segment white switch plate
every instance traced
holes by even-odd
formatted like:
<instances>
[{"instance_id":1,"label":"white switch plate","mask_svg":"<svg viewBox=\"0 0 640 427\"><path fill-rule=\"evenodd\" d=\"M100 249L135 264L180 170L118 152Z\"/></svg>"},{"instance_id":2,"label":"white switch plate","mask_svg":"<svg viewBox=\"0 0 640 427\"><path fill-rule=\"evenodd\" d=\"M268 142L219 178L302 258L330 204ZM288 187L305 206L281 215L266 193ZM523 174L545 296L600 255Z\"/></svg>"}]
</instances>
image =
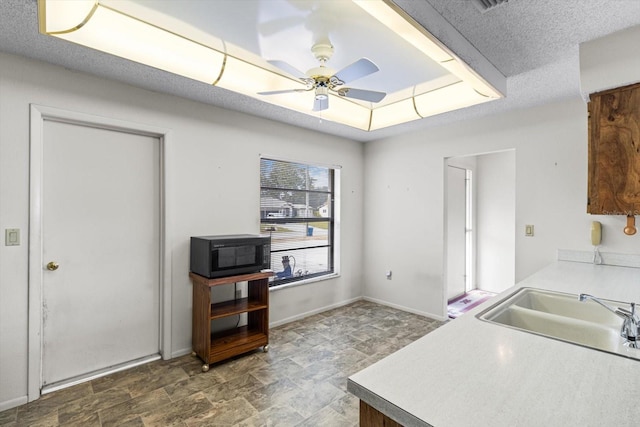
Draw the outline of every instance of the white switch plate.
<instances>
[{"instance_id":1,"label":"white switch plate","mask_svg":"<svg viewBox=\"0 0 640 427\"><path fill-rule=\"evenodd\" d=\"M5 246L16 246L20 245L20 229L5 229Z\"/></svg>"}]
</instances>

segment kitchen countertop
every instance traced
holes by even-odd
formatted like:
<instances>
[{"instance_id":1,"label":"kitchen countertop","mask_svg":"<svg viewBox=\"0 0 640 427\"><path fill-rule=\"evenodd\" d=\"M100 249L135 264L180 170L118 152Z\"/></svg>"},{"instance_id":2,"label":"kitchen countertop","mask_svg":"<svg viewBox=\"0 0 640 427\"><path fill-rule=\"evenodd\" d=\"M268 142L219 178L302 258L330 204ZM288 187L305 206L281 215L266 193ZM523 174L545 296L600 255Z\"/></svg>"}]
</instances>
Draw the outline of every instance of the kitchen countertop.
<instances>
[{"instance_id":1,"label":"kitchen countertop","mask_svg":"<svg viewBox=\"0 0 640 427\"><path fill-rule=\"evenodd\" d=\"M584 293L611 300L640 302L640 269L574 262L558 261L463 315L404 348L348 378L348 390L364 402L405 426L433 426L437 427L470 426L638 426L638 400L640 396L640 361L618 356L481 321L475 315L521 287L529 287L553 290L575 294Z\"/></svg>"}]
</instances>

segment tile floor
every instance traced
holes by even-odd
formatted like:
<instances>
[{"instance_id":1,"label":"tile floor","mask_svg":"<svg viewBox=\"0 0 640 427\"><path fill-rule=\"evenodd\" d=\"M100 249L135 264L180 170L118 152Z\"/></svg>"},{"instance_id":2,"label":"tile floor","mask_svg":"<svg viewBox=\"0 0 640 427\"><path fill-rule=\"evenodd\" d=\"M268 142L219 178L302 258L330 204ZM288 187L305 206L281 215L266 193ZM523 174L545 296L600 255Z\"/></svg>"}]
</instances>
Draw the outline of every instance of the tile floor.
<instances>
[{"instance_id":1,"label":"tile floor","mask_svg":"<svg viewBox=\"0 0 640 427\"><path fill-rule=\"evenodd\" d=\"M256 351L212 366L208 372L202 373L200 360L189 355L166 361L157 361L43 396L39 400L0 413L0 426L270 426L358 426L358 400L345 389L347 377L439 327L441 322L366 301L357 302L271 329L269 352Z\"/></svg>"}]
</instances>

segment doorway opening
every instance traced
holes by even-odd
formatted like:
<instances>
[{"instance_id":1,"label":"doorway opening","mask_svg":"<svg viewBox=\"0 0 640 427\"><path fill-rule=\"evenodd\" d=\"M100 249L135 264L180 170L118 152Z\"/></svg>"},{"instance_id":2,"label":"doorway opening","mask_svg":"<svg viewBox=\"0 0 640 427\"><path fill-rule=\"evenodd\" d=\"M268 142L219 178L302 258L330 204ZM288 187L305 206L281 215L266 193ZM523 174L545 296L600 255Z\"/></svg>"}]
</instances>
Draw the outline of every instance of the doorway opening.
<instances>
[{"instance_id":1,"label":"doorway opening","mask_svg":"<svg viewBox=\"0 0 640 427\"><path fill-rule=\"evenodd\" d=\"M447 168L448 185L447 198L447 260L447 299L451 300L463 295L471 289L474 284L472 262L475 256L473 241L473 213L472 170L449 164Z\"/></svg>"},{"instance_id":2,"label":"doorway opening","mask_svg":"<svg viewBox=\"0 0 640 427\"><path fill-rule=\"evenodd\" d=\"M445 204L445 303L449 317L455 318L513 285L515 278L515 150L446 159Z\"/></svg>"}]
</instances>

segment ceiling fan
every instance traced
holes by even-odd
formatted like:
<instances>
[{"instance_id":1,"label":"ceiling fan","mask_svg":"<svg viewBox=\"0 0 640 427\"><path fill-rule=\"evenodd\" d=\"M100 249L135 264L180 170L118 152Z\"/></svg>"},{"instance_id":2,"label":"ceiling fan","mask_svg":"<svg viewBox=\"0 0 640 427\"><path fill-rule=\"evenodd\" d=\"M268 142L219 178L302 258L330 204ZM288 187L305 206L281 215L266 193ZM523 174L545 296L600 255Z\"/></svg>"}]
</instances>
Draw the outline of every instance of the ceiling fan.
<instances>
[{"instance_id":1,"label":"ceiling fan","mask_svg":"<svg viewBox=\"0 0 640 427\"><path fill-rule=\"evenodd\" d=\"M318 67L313 68L304 73L284 61L270 59L269 63L301 80L307 87L303 89L293 89L259 92L258 95L271 95L287 93L315 91L315 98L313 111L320 111L328 109L329 91L343 97L378 103L385 97L387 93L368 90L344 87L345 83L364 77L380 70L373 62L366 58L360 59L337 72L325 65L333 54L334 48L328 40L324 40L313 45L311 51L320 63Z\"/></svg>"}]
</instances>

